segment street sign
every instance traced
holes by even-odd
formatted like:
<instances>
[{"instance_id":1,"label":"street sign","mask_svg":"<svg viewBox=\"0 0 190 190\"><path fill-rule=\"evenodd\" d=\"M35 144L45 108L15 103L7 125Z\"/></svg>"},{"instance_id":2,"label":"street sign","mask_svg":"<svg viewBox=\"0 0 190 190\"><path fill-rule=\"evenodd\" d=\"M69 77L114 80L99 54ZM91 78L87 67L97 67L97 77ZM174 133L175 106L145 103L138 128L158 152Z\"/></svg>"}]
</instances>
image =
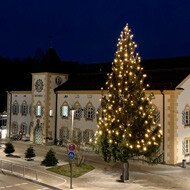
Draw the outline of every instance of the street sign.
<instances>
[{"instance_id":1,"label":"street sign","mask_svg":"<svg viewBox=\"0 0 190 190\"><path fill-rule=\"evenodd\" d=\"M69 152L68 155L69 159L72 160L73 160L75 156L74 152Z\"/></svg>"},{"instance_id":2,"label":"street sign","mask_svg":"<svg viewBox=\"0 0 190 190\"><path fill-rule=\"evenodd\" d=\"M68 146L68 150L71 151L75 151L76 147L75 144L69 144Z\"/></svg>"}]
</instances>

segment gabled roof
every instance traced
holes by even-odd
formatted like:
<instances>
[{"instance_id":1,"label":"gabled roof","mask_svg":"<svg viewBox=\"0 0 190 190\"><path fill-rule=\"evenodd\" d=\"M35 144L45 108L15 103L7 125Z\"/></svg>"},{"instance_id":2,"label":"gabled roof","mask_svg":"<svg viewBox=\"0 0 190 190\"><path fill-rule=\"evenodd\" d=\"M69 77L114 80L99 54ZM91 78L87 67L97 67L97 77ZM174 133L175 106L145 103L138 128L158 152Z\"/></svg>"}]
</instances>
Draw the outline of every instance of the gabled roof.
<instances>
[{"instance_id":1,"label":"gabled roof","mask_svg":"<svg viewBox=\"0 0 190 190\"><path fill-rule=\"evenodd\" d=\"M142 66L144 67L144 71L147 75L147 78L145 79L145 83L151 86L146 90L174 90L180 82L181 83L190 73L190 56L186 57L168 58L165 59L145 60L142 61ZM59 87L55 89L55 91L74 90L100 90L102 86L106 90L105 84L107 80L107 73L111 73L111 63L101 63L97 64L91 64L81 65L79 71L80 73L71 76L67 82L63 84Z\"/></svg>"}]
</instances>

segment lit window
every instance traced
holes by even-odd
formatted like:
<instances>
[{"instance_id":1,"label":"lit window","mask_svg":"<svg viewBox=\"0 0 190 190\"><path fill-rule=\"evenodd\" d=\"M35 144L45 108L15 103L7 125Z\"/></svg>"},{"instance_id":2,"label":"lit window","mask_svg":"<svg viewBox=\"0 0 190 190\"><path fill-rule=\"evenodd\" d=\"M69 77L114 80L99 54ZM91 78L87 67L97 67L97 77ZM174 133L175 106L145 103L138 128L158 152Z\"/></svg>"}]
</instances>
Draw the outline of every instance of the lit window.
<instances>
[{"instance_id":1,"label":"lit window","mask_svg":"<svg viewBox=\"0 0 190 190\"><path fill-rule=\"evenodd\" d=\"M68 117L69 107L67 106L62 106L62 116L64 117Z\"/></svg>"},{"instance_id":2,"label":"lit window","mask_svg":"<svg viewBox=\"0 0 190 190\"><path fill-rule=\"evenodd\" d=\"M53 110L50 110L49 113L50 117L53 117Z\"/></svg>"},{"instance_id":3,"label":"lit window","mask_svg":"<svg viewBox=\"0 0 190 190\"><path fill-rule=\"evenodd\" d=\"M42 114L42 107L43 106L39 105L38 104L36 112L36 116L41 116Z\"/></svg>"}]
</instances>

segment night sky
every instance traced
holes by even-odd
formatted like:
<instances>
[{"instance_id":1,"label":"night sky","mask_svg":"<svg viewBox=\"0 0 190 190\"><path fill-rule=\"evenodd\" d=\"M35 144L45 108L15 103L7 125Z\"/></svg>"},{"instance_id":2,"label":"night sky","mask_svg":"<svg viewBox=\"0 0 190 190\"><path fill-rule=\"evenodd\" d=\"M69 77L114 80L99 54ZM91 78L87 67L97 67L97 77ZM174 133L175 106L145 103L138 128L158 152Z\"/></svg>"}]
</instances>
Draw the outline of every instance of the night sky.
<instances>
[{"instance_id":1,"label":"night sky","mask_svg":"<svg viewBox=\"0 0 190 190\"><path fill-rule=\"evenodd\" d=\"M36 49L40 48L45 52L50 48L50 40L48 36L53 35L53 47L62 60L67 61L77 61L81 63L90 63L111 62L116 49L117 39L127 22L135 37L134 39L138 45L138 51L143 59L183 56L190 55L190 0L137 0L94 0L41 0L6 0L0 2L0 56L12 58L24 58L28 56L34 56Z\"/></svg>"}]
</instances>

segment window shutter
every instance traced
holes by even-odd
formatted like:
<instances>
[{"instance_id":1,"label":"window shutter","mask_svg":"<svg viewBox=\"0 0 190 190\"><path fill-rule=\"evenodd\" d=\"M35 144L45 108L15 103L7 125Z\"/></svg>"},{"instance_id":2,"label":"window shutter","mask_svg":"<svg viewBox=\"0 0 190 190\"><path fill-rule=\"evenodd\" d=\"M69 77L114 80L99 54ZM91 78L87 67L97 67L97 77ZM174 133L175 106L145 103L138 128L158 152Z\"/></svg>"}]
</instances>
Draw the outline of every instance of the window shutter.
<instances>
[{"instance_id":1,"label":"window shutter","mask_svg":"<svg viewBox=\"0 0 190 190\"><path fill-rule=\"evenodd\" d=\"M44 109L42 105L41 108L41 116L43 116Z\"/></svg>"},{"instance_id":2,"label":"window shutter","mask_svg":"<svg viewBox=\"0 0 190 190\"><path fill-rule=\"evenodd\" d=\"M83 131L83 142L87 143L88 141L88 133L85 129L85 131Z\"/></svg>"},{"instance_id":3,"label":"window shutter","mask_svg":"<svg viewBox=\"0 0 190 190\"><path fill-rule=\"evenodd\" d=\"M34 114L36 117L36 106L34 106Z\"/></svg>"},{"instance_id":4,"label":"window shutter","mask_svg":"<svg viewBox=\"0 0 190 190\"><path fill-rule=\"evenodd\" d=\"M86 106L83 110L84 114L83 112L83 117L86 118L87 118L87 110Z\"/></svg>"},{"instance_id":5,"label":"window shutter","mask_svg":"<svg viewBox=\"0 0 190 190\"><path fill-rule=\"evenodd\" d=\"M28 113L28 107L30 106L26 105L26 116Z\"/></svg>"},{"instance_id":6,"label":"window shutter","mask_svg":"<svg viewBox=\"0 0 190 190\"><path fill-rule=\"evenodd\" d=\"M160 122L160 111L156 110L155 113L154 117L154 121L159 124Z\"/></svg>"},{"instance_id":7,"label":"window shutter","mask_svg":"<svg viewBox=\"0 0 190 190\"><path fill-rule=\"evenodd\" d=\"M62 117L63 116L62 109L63 107L61 105L60 110L60 116Z\"/></svg>"},{"instance_id":8,"label":"window shutter","mask_svg":"<svg viewBox=\"0 0 190 190\"><path fill-rule=\"evenodd\" d=\"M16 105L16 112L18 115L19 111L19 105Z\"/></svg>"},{"instance_id":9,"label":"window shutter","mask_svg":"<svg viewBox=\"0 0 190 190\"><path fill-rule=\"evenodd\" d=\"M186 124L185 121L185 111L183 111L182 114L182 124L185 125Z\"/></svg>"},{"instance_id":10,"label":"window shutter","mask_svg":"<svg viewBox=\"0 0 190 190\"><path fill-rule=\"evenodd\" d=\"M68 117L70 117L70 111L71 113L70 109L71 110L69 106L68 107Z\"/></svg>"},{"instance_id":11,"label":"window shutter","mask_svg":"<svg viewBox=\"0 0 190 190\"><path fill-rule=\"evenodd\" d=\"M20 108L20 113L23 114L23 105L21 105Z\"/></svg>"},{"instance_id":12,"label":"window shutter","mask_svg":"<svg viewBox=\"0 0 190 190\"><path fill-rule=\"evenodd\" d=\"M186 142L184 141L182 141L182 154L185 155L186 151L185 152L186 146Z\"/></svg>"},{"instance_id":13,"label":"window shutter","mask_svg":"<svg viewBox=\"0 0 190 190\"><path fill-rule=\"evenodd\" d=\"M97 117L100 117L100 108L97 108L97 113L96 111Z\"/></svg>"},{"instance_id":14,"label":"window shutter","mask_svg":"<svg viewBox=\"0 0 190 190\"><path fill-rule=\"evenodd\" d=\"M79 114L79 118L82 118L82 108L78 108Z\"/></svg>"},{"instance_id":15,"label":"window shutter","mask_svg":"<svg viewBox=\"0 0 190 190\"><path fill-rule=\"evenodd\" d=\"M96 108L92 108L92 119L94 119L96 114L95 109Z\"/></svg>"}]
</instances>

